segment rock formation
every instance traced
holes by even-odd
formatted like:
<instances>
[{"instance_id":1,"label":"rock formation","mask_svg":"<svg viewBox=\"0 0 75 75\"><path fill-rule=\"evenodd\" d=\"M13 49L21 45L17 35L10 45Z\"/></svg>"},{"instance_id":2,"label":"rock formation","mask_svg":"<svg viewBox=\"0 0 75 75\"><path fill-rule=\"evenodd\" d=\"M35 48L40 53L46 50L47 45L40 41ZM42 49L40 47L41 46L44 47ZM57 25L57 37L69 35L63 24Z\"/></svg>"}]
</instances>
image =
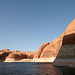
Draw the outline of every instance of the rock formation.
<instances>
[{"instance_id":1,"label":"rock formation","mask_svg":"<svg viewBox=\"0 0 75 75\"><path fill-rule=\"evenodd\" d=\"M75 18L69 25L65 31L66 32L62 33L60 37L55 39L49 43L47 42L41 45L41 47L37 50L39 51L31 52L19 51L17 50L11 51L8 49L0 50L0 61L4 61L5 59L5 62L53 62L54 60L54 63L52 64L59 66L72 66L73 67L74 66L75 68L75 63L74 65L75 61ZM56 57L56 61L55 59Z\"/></svg>"},{"instance_id":2,"label":"rock formation","mask_svg":"<svg viewBox=\"0 0 75 75\"><path fill-rule=\"evenodd\" d=\"M33 59L35 52L33 52L27 51L29 52L15 50L16 51L12 51L12 53L7 56L4 62L29 62Z\"/></svg>"},{"instance_id":3,"label":"rock formation","mask_svg":"<svg viewBox=\"0 0 75 75\"><path fill-rule=\"evenodd\" d=\"M46 46L41 54L40 58L45 58L56 57L61 46L61 42L60 38L58 38L54 39L54 40L50 42L50 44Z\"/></svg>"},{"instance_id":4,"label":"rock formation","mask_svg":"<svg viewBox=\"0 0 75 75\"><path fill-rule=\"evenodd\" d=\"M61 48L55 61L54 61L53 65L60 66L68 66L75 67L75 18L69 25L65 31L64 33L63 42Z\"/></svg>"},{"instance_id":5,"label":"rock formation","mask_svg":"<svg viewBox=\"0 0 75 75\"><path fill-rule=\"evenodd\" d=\"M17 60L23 59L28 57L27 56L26 54L19 51L18 52L14 52L10 54L6 57L6 59L9 58L13 58Z\"/></svg>"},{"instance_id":6,"label":"rock formation","mask_svg":"<svg viewBox=\"0 0 75 75\"><path fill-rule=\"evenodd\" d=\"M0 61L4 61L5 59L11 52L9 49L3 49L1 50L0 51Z\"/></svg>"},{"instance_id":7,"label":"rock formation","mask_svg":"<svg viewBox=\"0 0 75 75\"><path fill-rule=\"evenodd\" d=\"M33 60L35 62L53 62L57 55L61 46L62 42L62 40L63 34L58 38L57 38L49 43L42 44L38 51L36 53Z\"/></svg>"},{"instance_id":8,"label":"rock formation","mask_svg":"<svg viewBox=\"0 0 75 75\"><path fill-rule=\"evenodd\" d=\"M0 50L0 62L4 62L2 61L7 62L30 62L33 58L36 52L37 51L33 52L27 51L28 52L22 51L15 50L11 51L8 49L4 49ZM26 60L25 61L25 59L26 59Z\"/></svg>"},{"instance_id":9,"label":"rock formation","mask_svg":"<svg viewBox=\"0 0 75 75\"><path fill-rule=\"evenodd\" d=\"M38 51L36 53L34 57L35 58L40 58L40 56L44 49L49 43L47 41L46 43L42 44Z\"/></svg>"}]
</instances>

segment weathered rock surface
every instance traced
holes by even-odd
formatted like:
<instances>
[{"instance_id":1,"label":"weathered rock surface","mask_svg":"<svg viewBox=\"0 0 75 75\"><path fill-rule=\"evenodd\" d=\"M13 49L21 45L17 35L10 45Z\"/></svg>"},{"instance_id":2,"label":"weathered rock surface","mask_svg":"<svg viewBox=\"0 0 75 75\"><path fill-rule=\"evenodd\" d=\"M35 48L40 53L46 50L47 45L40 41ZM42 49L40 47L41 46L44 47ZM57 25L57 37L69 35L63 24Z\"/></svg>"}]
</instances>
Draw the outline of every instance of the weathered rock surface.
<instances>
[{"instance_id":1,"label":"weathered rock surface","mask_svg":"<svg viewBox=\"0 0 75 75\"><path fill-rule=\"evenodd\" d=\"M33 59L36 52L37 51L32 52L29 51L25 52L27 56L27 59Z\"/></svg>"},{"instance_id":2,"label":"weathered rock surface","mask_svg":"<svg viewBox=\"0 0 75 75\"><path fill-rule=\"evenodd\" d=\"M40 58L40 56L44 49L49 43L47 41L46 43L42 44L38 51L36 53L34 57L35 58Z\"/></svg>"},{"instance_id":3,"label":"weathered rock surface","mask_svg":"<svg viewBox=\"0 0 75 75\"><path fill-rule=\"evenodd\" d=\"M3 49L1 50L0 51L0 61L4 61L5 59L11 52L9 49Z\"/></svg>"},{"instance_id":4,"label":"weathered rock surface","mask_svg":"<svg viewBox=\"0 0 75 75\"><path fill-rule=\"evenodd\" d=\"M18 60L22 59L27 58L27 55L25 53L18 51L19 52L14 52L10 54L6 57L6 59L11 58L17 59Z\"/></svg>"},{"instance_id":5,"label":"weathered rock surface","mask_svg":"<svg viewBox=\"0 0 75 75\"><path fill-rule=\"evenodd\" d=\"M23 62L28 61L30 61L30 58L32 60L36 52L37 51L33 52L27 51L28 52L23 51L19 51L17 50L11 51L8 49L3 49L1 50L0 51L0 62L4 62L2 61L9 62L18 62L20 60L20 62L25 61ZM27 59L25 60L21 60L22 59Z\"/></svg>"},{"instance_id":6,"label":"weathered rock surface","mask_svg":"<svg viewBox=\"0 0 75 75\"><path fill-rule=\"evenodd\" d=\"M75 33L75 18L68 26L66 30L65 31L65 35L67 35Z\"/></svg>"},{"instance_id":7,"label":"weathered rock surface","mask_svg":"<svg viewBox=\"0 0 75 75\"><path fill-rule=\"evenodd\" d=\"M16 51L12 51L12 53L7 56L4 62L28 62L32 60L34 56L35 52L29 52L31 51L24 52L26 51L22 51L14 50Z\"/></svg>"},{"instance_id":8,"label":"weathered rock surface","mask_svg":"<svg viewBox=\"0 0 75 75\"><path fill-rule=\"evenodd\" d=\"M49 43L42 44L38 51L36 53L34 57L33 61L38 62L53 62L55 59L57 55L62 44L62 39L64 34L63 33L60 37L55 39Z\"/></svg>"},{"instance_id":9,"label":"weathered rock surface","mask_svg":"<svg viewBox=\"0 0 75 75\"><path fill-rule=\"evenodd\" d=\"M45 47L40 57L41 58L45 58L56 57L61 46L61 39L60 38L56 38L56 39L50 42L50 44Z\"/></svg>"},{"instance_id":10,"label":"weathered rock surface","mask_svg":"<svg viewBox=\"0 0 75 75\"><path fill-rule=\"evenodd\" d=\"M62 46L55 61L54 61L53 65L62 66L68 66L75 67L75 18L69 25L65 31L64 34Z\"/></svg>"}]
</instances>

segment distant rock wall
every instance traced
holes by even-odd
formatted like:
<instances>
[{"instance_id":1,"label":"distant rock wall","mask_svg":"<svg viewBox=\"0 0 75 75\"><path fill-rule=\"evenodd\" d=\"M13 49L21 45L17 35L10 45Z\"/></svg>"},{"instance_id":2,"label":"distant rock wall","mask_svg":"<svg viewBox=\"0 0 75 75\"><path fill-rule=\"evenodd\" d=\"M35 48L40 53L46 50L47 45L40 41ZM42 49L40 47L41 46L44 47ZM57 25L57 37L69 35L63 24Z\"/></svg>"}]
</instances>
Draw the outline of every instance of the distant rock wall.
<instances>
[{"instance_id":1,"label":"distant rock wall","mask_svg":"<svg viewBox=\"0 0 75 75\"><path fill-rule=\"evenodd\" d=\"M15 61L18 62L18 61L21 61L22 62L23 60L22 59L26 59L26 61L28 61L27 59L33 59L34 55L35 55L36 51L34 52L27 51L26 53L25 51L18 51L18 50L10 51L9 49L2 49L2 50L0 50L0 62L6 61L5 62L15 62ZM22 61L21 61L22 60ZM29 61L30 61L30 60Z\"/></svg>"}]
</instances>

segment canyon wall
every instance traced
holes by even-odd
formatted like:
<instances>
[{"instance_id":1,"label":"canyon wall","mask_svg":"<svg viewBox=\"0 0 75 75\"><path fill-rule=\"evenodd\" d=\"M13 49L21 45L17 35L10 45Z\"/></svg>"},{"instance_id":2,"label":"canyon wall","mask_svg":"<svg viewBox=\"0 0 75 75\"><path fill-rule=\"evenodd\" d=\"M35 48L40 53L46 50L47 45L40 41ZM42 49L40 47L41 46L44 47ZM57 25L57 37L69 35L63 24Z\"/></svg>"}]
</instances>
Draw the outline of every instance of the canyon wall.
<instances>
[{"instance_id":1,"label":"canyon wall","mask_svg":"<svg viewBox=\"0 0 75 75\"><path fill-rule=\"evenodd\" d=\"M75 67L75 18L69 25L65 31L64 33L62 45L59 52L57 57L53 64L53 65L60 66L66 66Z\"/></svg>"}]
</instances>

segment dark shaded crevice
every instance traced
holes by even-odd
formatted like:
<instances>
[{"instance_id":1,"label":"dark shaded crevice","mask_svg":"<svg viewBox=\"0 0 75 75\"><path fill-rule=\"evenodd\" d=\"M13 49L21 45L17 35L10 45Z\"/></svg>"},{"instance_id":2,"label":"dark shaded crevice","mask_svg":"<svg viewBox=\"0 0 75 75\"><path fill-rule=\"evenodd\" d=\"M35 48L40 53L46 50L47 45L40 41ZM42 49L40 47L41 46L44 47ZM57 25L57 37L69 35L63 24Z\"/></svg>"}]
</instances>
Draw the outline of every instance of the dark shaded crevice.
<instances>
[{"instance_id":1,"label":"dark shaded crevice","mask_svg":"<svg viewBox=\"0 0 75 75\"><path fill-rule=\"evenodd\" d=\"M71 45L75 44L75 34L68 34L70 35L66 35L63 37L63 41L62 45Z\"/></svg>"},{"instance_id":2,"label":"dark shaded crevice","mask_svg":"<svg viewBox=\"0 0 75 75\"><path fill-rule=\"evenodd\" d=\"M5 61L6 57L10 54L6 52L5 52L1 55L0 56L0 61Z\"/></svg>"}]
</instances>

